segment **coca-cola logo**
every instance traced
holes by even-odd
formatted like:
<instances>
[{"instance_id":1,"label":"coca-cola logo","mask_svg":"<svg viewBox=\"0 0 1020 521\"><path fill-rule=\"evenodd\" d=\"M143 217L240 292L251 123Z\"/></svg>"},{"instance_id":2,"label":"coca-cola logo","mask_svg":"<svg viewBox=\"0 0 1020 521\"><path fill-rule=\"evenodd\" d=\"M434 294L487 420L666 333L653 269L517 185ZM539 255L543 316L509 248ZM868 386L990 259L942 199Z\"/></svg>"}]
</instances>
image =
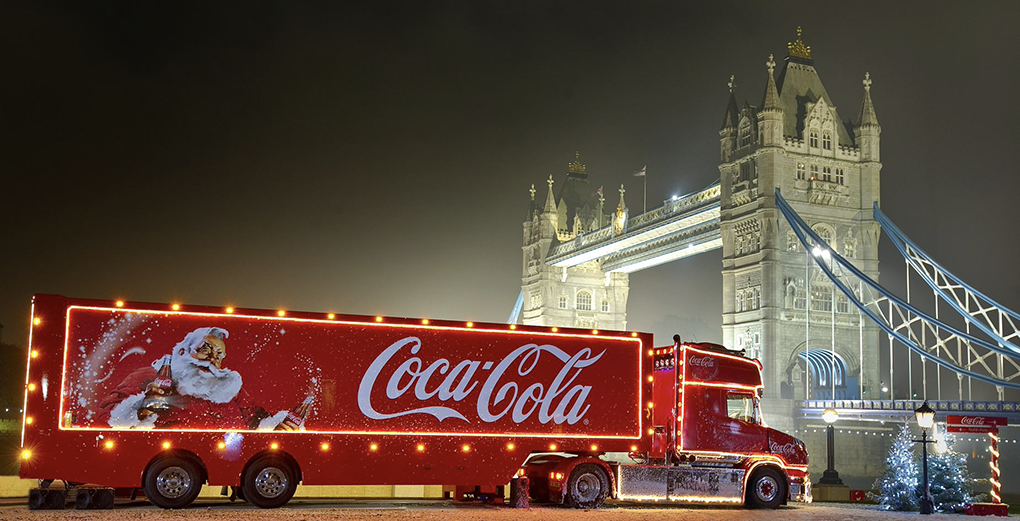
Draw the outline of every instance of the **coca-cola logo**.
<instances>
[{"instance_id":1,"label":"coca-cola logo","mask_svg":"<svg viewBox=\"0 0 1020 521\"><path fill-rule=\"evenodd\" d=\"M975 417L965 416L960 419L960 425L985 425L985 417Z\"/></svg>"},{"instance_id":2,"label":"coca-cola logo","mask_svg":"<svg viewBox=\"0 0 1020 521\"><path fill-rule=\"evenodd\" d=\"M796 453L796 444L792 443L789 443L781 445L774 442L770 442L770 451L774 453L778 453L786 455L792 455Z\"/></svg>"},{"instance_id":3,"label":"coca-cola logo","mask_svg":"<svg viewBox=\"0 0 1020 521\"><path fill-rule=\"evenodd\" d=\"M715 366L715 361L713 357L705 355L707 356L691 356L688 362L691 366L710 368Z\"/></svg>"},{"instance_id":4,"label":"coca-cola logo","mask_svg":"<svg viewBox=\"0 0 1020 521\"><path fill-rule=\"evenodd\" d=\"M418 354L423 347L418 337L407 337L392 344L375 359L363 375L358 392L358 404L362 413L370 419L382 420L416 414L430 415L441 421L452 418L470 422L462 412L453 407L432 405L391 412L380 412L372 402L373 390L378 382L386 379L385 396L392 402L410 392L419 403L436 397L442 402L461 402L473 396L477 416L482 422L493 423L509 414L515 423L522 423L537 412L539 422L572 425L580 421L591 407L585 402L593 386L574 383L585 367L593 366L606 351L593 356L591 348L584 348L572 355L553 345L527 344L516 349L497 362L474 360L451 361L440 357L427 365ZM550 382L519 383L515 378L528 376L541 363L559 364L558 372ZM389 367L392 371L387 379L382 373ZM483 381L479 371L490 371Z\"/></svg>"}]
</instances>

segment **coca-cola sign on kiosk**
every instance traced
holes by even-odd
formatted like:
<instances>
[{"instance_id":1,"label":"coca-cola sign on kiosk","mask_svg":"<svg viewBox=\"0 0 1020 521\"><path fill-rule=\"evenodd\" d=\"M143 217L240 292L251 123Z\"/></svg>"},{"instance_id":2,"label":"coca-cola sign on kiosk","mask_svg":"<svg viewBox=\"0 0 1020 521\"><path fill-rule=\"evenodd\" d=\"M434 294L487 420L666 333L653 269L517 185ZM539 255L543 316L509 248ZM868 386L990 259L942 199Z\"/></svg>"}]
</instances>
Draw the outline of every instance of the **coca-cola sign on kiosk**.
<instances>
[{"instance_id":1,"label":"coca-cola sign on kiosk","mask_svg":"<svg viewBox=\"0 0 1020 521\"><path fill-rule=\"evenodd\" d=\"M641 393L642 339L628 336L501 331L440 326L234 316L73 307L68 311L64 369L67 376L61 402L62 429L123 429L241 431L267 430L342 433L404 433L547 436L551 428L562 437L641 438L641 402L621 388ZM139 386L139 382L161 381L158 385Z\"/></svg>"},{"instance_id":2,"label":"coca-cola sign on kiosk","mask_svg":"<svg viewBox=\"0 0 1020 521\"><path fill-rule=\"evenodd\" d=\"M947 417L948 431L958 433L979 433L996 432L999 426L1004 426L1008 424L1008 420L1004 417L950 415Z\"/></svg>"}]
</instances>

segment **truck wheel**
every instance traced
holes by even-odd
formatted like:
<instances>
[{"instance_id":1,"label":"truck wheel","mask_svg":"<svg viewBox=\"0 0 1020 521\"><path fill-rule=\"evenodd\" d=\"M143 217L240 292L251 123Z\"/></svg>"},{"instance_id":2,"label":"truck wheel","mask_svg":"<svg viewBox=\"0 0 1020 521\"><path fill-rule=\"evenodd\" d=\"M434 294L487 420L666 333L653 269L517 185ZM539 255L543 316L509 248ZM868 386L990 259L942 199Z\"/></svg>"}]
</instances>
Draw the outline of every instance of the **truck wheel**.
<instances>
[{"instance_id":1,"label":"truck wheel","mask_svg":"<svg viewBox=\"0 0 1020 521\"><path fill-rule=\"evenodd\" d=\"M266 456L258 459L249 466L242 477L242 488L244 500L261 508L276 508L285 505L295 493L297 484L297 474L288 462L282 458L274 456Z\"/></svg>"},{"instance_id":2,"label":"truck wheel","mask_svg":"<svg viewBox=\"0 0 1020 521\"><path fill-rule=\"evenodd\" d=\"M564 493L564 498L567 504L576 508L600 508L604 503L609 493L610 482L608 477L602 468L594 464L587 463L579 465L573 469L568 479Z\"/></svg>"},{"instance_id":3,"label":"truck wheel","mask_svg":"<svg viewBox=\"0 0 1020 521\"><path fill-rule=\"evenodd\" d=\"M779 507L782 503L786 492L785 481L780 473L774 469L770 468L765 468L755 472L750 480L748 480L746 493L746 502L749 507L756 508L765 508L774 509Z\"/></svg>"},{"instance_id":4,"label":"truck wheel","mask_svg":"<svg viewBox=\"0 0 1020 521\"><path fill-rule=\"evenodd\" d=\"M155 461L146 472L143 482L144 493L151 503L164 509L183 508L191 504L200 493L202 485L201 474L197 465L187 459L176 457L166 457Z\"/></svg>"}]
</instances>

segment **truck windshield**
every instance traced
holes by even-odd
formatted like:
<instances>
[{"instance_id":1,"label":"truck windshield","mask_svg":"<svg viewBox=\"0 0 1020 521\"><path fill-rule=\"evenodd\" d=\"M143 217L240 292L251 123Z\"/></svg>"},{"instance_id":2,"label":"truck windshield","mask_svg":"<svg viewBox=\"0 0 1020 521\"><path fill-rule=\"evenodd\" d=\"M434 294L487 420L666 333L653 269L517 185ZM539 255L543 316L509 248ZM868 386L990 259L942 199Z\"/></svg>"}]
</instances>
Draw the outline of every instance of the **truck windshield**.
<instances>
[{"instance_id":1,"label":"truck windshield","mask_svg":"<svg viewBox=\"0 0 1020 521\"><path fill-rule=\"evenodd\" d=\"M728 417L741 421L749 423L757 423L757 418L753 396L749 394L728 393L727 398L727 413Z\"/></svg>"}]
</instances>

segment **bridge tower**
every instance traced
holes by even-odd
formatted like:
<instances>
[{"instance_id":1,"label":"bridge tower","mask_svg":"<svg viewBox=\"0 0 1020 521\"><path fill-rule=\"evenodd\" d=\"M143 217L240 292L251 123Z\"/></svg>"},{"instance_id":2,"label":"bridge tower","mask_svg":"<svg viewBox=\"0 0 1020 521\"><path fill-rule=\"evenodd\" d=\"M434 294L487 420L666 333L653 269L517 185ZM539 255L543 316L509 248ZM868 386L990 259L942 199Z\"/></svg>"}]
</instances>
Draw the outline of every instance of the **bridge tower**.
<instances>
[{"instance_id":1,"label":"bridge tower","mask_svg":"<svg viewBox=\"0 0 1020 521\"><path fill-rule=\"evenodd\" d=\"M831 398L834 380L836 398L858 399L862 382L866 398L879 399L879 329L864 319L840 292L835 292L817 267L807 268L808 257L775 205L774 189L779 188L786 199L839 254L850 259L869 276L878 280L878 226L871 207L879 198L880 155L879 148L880 129L870 95L870 77L865 75L863 100L857 121L842 121L815 68L810 47L804 46L799 27L797 41L788 44L788 55L779 67L769 55L766 84L759 106L738 105L733 77L720 135L721 231L723 242L723 339L726 346L742 348L764 363L766 409L770 423L793 430L794 400L804 400L810 387L811 398ZM863 363L863 382L857 380Z\"/></svg>"},{"instance_id":2,"label":"bridge tower","mask_svg":"<svg viewBox=\"0 0 1020 521\"><path fill-rule=\"evenodd\" d=\"M602 187L593 192L590 188L586 167L579 161L579 152L568 166L566 178L558 194L554 195L554 177L549 175L547 196L542 206L537 205L535 186L530 187L531 201L523 226L522 300L521 323L528 325L571 327L611 330L626 330L626 307L629 290L629 274L620 272L607 272L602 269L601 259L566 268L554 267L545 262L550 248L560 243L574 240L584 234L598 230L613 222L626 223L627 210L624 199L624 190L621 185L619 203L607 214Z\"/></svg>"}]
</instances>

